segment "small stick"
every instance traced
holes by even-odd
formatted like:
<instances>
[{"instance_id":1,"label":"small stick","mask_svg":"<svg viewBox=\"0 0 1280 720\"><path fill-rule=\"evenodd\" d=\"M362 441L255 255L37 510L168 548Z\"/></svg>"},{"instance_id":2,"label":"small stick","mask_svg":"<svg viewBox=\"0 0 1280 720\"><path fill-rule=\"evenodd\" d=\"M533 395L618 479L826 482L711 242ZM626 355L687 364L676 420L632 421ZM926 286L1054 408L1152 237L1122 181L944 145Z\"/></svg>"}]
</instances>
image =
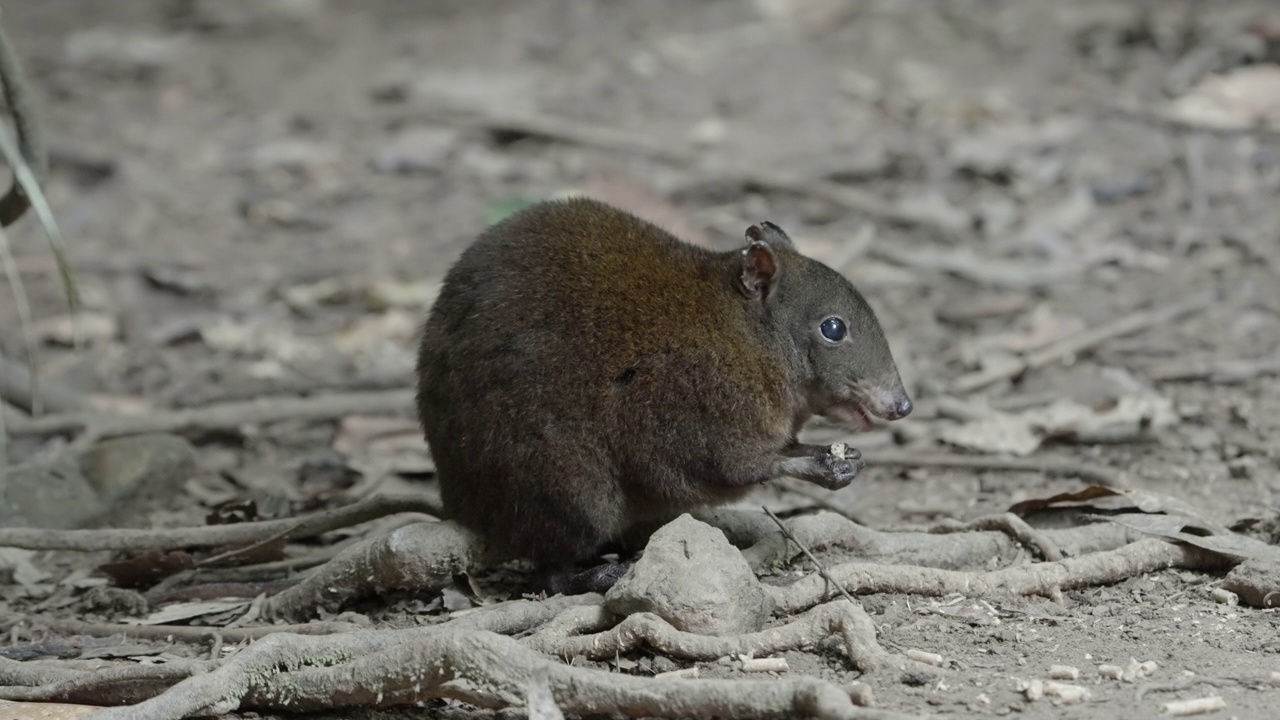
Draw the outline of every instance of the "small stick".
<instances>
[{"instance_id":1,"label":"small stick","mask_svg":"<svg viewBox=\"0 0 1280 720\"><path fill-rule=\"evenodd\" d=\"M1100 326L1088 329L1057 341L1042 349L1024 356L1019 361L1008 366L981 371L962 376L954 381L951 391L955 393L965 393L974 391L1001 380L1017 378L1029 371L1045 367L1067 356L1092 349L1109 340L1136 333L1172 321L1189 314L1200 311L1211 305L1214 300L1212 295L1206 294L1187 301L1162 308L1139 310Z\"/></svg>"},{"instance_id":2,"label":"small stick","mask_svg":"<svg viewBox=\"0 0 1280 720\"><path fill-rule=\"evenodd\" d=\"M1194 223L1198 224L1203 221L1208 211L1208 189L1206 179L1204 137L1199 134L1189 134L1184 137L1184 159L1190 195L1191 218Z\"/></svg>"},{"instance_id":3,"label":"small stick","mask_svg":"<svg viewBox=\"0 0 1280 720\"><path fill-rule=\"evenodd\" d=\"M10 434L15 437L42 436L82 431L99 438L150 433L188 433L229 430L248 424L258 424L289 420L327 420L353 414L407 412L412 408L413 390L395 390L381 392L328 394L310 397L265 397L250 401L219 403L197 408L167 411L155 411L139 415L120 415L90 412L56 414L34 419L14 418L10 425Z\"/></svg>"},{"instance_id":4,"label":"small stick","mask_svg":"<svg viewBox=\"0 0 1280 720\"><path fill-rule=\"evenodd\" d=\"M857 607L861 607L840 583L836 582L808 548L798 540L790 530L773 512L766 507L762 506L763 511L776 523L783 534L800 549L803 553L815 566L819 574L836 588L845 599Z\"/></svg>"},{"instance_id":5,"label":"small stick","mask_svg":"<svg viewBox=\"0 0 1280 720\"><path fill-rule=\"evenodd\" d=\"M418 496L375 496L352 504L302 517L225 525L160 529L92 529L64 530L29 528L0 528L0 547L16 547L34 550L102 551L107 550L170 550L192 547L253 543L285 533L287 539L294 540L356 525L389 515L409 512L439 515L440 510L432 500Z\"/></svg>"},{"instance_id":6,"label":"small stick","mask_svg":"<svg viewBox=\"0 0 1280 720\"><path fill-rule=\"evenodd\" d=\"M962 468L968 469L1036 472L1056 476L1073 476L1083 480L1113 487L1122 487L1126 484L1120 471L1102 466L1087 463L1065 462L1043 459L1023 459L940 453L916 453L908 451L885 450L863 453L868 465L878 465L912 467Z\"/></svg>"},{"instance_id":7,"label":"small stick","mask_svg":"<svg viewBox=\"0 0 1280 720\"><path fill-rule=\"evenodd\" d=\"M0 77L6 102L13 114L20 153L37 179L46 176L48 162L43 133L36 118L35 104L23 69L5 31L0 26ZM17 221L31 205L26 192L16 178L0 200L0 227L7 227Z\"/></svg>"}]
</instances>

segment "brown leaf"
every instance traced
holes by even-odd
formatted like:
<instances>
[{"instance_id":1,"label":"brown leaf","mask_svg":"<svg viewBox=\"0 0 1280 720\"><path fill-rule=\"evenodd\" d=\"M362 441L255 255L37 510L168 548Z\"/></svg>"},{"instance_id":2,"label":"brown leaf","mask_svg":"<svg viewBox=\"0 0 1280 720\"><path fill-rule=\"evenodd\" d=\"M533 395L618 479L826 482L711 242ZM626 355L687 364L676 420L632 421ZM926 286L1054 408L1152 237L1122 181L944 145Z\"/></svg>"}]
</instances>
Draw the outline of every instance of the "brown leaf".
<instances>
[{"instance_id":1,"label":"brown leaf","mask_svg":"<svg viewBox=\"0 0 1280 720\"><path fill-rule=\"evenodd\" d=\"M98 570L111 577L118 587L126 588L149 587L169 576L194 566L195 561L192 555L184 551L169 551L165 552L153 550L126 559L109 562L99 566Z\"/></svg>"},{"instance_id":2,"label":"brown leaf","mask_svg":"<svg viewBox=\"0 0 1280 720\"><path fill-rule=\"evenodd\" d=\"M1188 504L1175 498L1150 491L1130 488L1114 488L1098 485L1093 485L1079 491L1059 494L1047 498L1031 499L1017 503L1009 508L1010 512L1025 518L1051 508L1058 509L1073 507L1110 514L1132 512L1155 514L1160 513L1170 513L1182 516L1182 523L1191 519L1206 527L1213 527L1216 532L1227 532L1225 528L1221 528L1202 518L1197 511Z\"/></svg>"}]
</instances>

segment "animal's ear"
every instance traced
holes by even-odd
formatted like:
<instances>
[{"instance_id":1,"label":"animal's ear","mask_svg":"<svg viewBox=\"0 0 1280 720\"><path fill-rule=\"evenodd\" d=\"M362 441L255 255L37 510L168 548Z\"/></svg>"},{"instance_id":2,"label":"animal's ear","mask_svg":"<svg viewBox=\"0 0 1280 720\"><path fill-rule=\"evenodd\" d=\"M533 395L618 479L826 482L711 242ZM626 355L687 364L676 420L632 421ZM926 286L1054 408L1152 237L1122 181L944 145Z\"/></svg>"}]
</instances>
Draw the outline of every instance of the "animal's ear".
<instances>
[{"instance_id":1,"label":"animal's ear","mask_svg":"<svg viewBox=\"0 0 1280 720\"><path fill-rule=\"evenodd\" d=\"M755 241L742 251L743 263L740 279L740 289L748 299L764 299L776 284L780 270L777 257L767 242Z\"/></svg>"},{"instance_id":2,"label":"animal's ear","mask_svg":"<svg viewBox=\"0 0 1280 720\"><path fill-rule=\"evenodd\" d=\"M749 227L745 234L748 242L763 242L775 249L781 249L796 250L794 243L784 231L777 225L767 221L763 221Z\"/></svg>"}]
</instances>

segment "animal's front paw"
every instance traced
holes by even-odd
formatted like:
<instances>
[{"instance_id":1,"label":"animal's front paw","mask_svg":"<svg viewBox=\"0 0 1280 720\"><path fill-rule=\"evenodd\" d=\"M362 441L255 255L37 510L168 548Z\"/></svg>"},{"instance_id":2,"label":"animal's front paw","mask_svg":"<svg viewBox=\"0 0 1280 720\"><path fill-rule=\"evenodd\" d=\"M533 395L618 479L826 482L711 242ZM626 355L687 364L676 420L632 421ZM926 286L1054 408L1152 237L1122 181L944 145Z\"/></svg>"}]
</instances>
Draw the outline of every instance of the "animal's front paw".
<instances>
[{"instance_id":1,"label":"animal's front paw","mask_svg":"<svg viewBox=\"0 0 1280 720\"><path fill-rule=\"evenodd\" d=\"M854 448L849 448L842 443L836 443L829 447L827 451L818 458L824 469L824 480L823 487L834 490L848 486L863 468L865 464L862 458L860 451Z\"/></svg>"}]
</instances>

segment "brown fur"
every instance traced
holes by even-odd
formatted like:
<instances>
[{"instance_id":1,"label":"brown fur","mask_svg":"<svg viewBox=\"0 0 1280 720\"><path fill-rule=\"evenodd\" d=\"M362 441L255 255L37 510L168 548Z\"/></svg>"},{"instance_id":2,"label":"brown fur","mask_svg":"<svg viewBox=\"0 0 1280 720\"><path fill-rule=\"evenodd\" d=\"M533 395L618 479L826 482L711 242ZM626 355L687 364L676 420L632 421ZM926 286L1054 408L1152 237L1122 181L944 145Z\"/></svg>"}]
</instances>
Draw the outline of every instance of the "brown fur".
<instances>
[{"instance_id":1,"label":"brown fur","mask_svg":"<svg viewBox=\"0 0 1280 720\"><path fill-rule=\"evenodd\" d=\"M743 287L744 253L715 253L689 245L635 217L592 200L547 202L525 210L488 229L451 269L426 325L418 362L418 411L436 463L446 512L483 535L499 555L528 557L543 565L562 565L583 558L636 523L740 497L758 483L778 476L779 460L795 454L794 432L810 414L822 411L831 394L858 394L854 381L902 388L875 316L843 277L797 253L784 234L765 234L765 259L780 265L776 285L754 300ZM796 341L795 310L843 294L856 298L848 332L868 334L873 373L860 372L833 391Z\"/></svg>"}]
</instances>

